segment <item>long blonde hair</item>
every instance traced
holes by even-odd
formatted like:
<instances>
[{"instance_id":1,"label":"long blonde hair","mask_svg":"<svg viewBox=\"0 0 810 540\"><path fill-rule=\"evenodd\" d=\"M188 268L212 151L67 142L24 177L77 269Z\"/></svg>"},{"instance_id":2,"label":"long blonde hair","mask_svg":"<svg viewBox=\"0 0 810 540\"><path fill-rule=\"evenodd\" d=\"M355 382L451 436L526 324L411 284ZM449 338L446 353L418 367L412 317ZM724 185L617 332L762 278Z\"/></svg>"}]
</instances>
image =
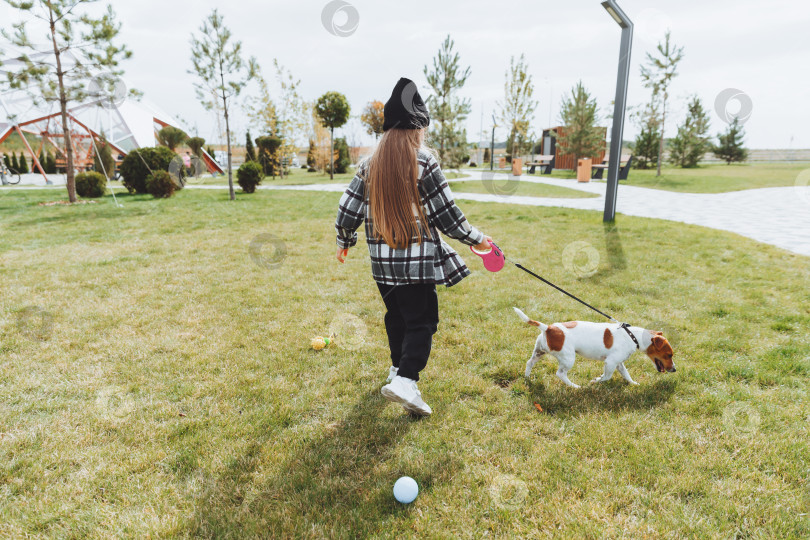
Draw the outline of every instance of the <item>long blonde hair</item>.
<instances>
[{"instance_id":1,"label":"long blonde hair","mask_svg":"<svg viewBox=\"0 0 810 540\"><path fill-rule=\"evenodd\" d=\"M415 235L417 243L421 243L420 223L425 232L430 235L418 188L418 162L417 153L423 143L424 129L398 129L394 128L386 131L382 136L377 147L369 160L366 182L369 192L369 209L375 236L397 250L411 245L411 240Z\"/></svg>"}]
</instances>

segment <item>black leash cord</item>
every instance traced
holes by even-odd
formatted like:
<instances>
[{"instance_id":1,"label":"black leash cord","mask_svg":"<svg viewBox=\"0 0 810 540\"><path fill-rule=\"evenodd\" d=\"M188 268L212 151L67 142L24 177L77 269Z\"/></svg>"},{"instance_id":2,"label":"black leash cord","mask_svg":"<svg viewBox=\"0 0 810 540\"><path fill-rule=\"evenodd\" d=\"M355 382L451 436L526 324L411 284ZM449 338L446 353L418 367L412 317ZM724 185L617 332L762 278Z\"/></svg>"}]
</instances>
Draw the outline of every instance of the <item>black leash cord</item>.
<instances>
[{"instance_id":1,"label":"black leash cord","mask_svg":"<svg viewBox=\"0 0 810 540\"><path fill-rule=\"evenodd\" d=\"M521 265L521 264L508 259L504 255L504 259L508 261L520 269L550 286L563 293L582 304L612 321L618 323L627 333L635 344L638 350L640 346L637 339L629 329L630 324L618 322L618 320L594 307L572 294L547 280Z\"/></svg>"}]
</instances>

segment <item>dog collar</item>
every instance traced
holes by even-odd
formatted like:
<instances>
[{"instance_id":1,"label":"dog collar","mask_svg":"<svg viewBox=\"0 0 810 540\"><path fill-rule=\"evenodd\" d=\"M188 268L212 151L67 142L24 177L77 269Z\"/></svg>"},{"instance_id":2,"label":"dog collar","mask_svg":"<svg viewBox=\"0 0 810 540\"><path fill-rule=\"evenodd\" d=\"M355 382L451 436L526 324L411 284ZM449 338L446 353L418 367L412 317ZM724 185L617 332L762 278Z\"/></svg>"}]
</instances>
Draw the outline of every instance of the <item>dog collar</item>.
<instances>
[{"instance_id":1,"label":"dog collar","mask_svg":"<svg viewBox=\"0 0 810 540\"><path fill-rule=\"evenodd\" d=\"M640 345L636 337L635 336L629 329L630 326L629 323L621 323L620 327L624 329L630 337L635 344L638 350L640 350Z\"/></svg>"}]
</instances>

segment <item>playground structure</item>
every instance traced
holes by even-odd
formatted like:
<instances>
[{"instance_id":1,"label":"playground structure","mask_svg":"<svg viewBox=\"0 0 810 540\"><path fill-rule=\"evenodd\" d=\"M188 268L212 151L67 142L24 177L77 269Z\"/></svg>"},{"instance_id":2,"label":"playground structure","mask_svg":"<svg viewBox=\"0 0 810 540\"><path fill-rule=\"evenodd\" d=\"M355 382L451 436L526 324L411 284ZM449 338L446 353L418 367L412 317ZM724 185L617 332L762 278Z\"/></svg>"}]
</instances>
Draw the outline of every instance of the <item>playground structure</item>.
<instances>
[{"instance_id":1,"label":"playground structure","mask_svg":"<svg viewBox=\"0 0 810 540\"><path fill-rule=\"evenodd\" d=\"M36 105L24 90L16 90L0 93L0 144L14 133L18 134L31 158L32 171L39 171L49 184L48 178L38 157L43 151L50 150L55 153L57 169L66 169L66 145L71 144L74 158L74 170L86 170L93 166L95 155L103 138L120 160L134 149L155 146L157 133L162 127L171 126L185 130L179 122L146 99L137 99L127 96L124 84L118 81L113 96L91 91L90 96L82 103L70 104L66 112L69 137L65 137L61 114L56 103L47 103L48 110ZM221 173L225 172L213 157L201 148L199 157L210 173ZM34 149L24 134L34 134L39 140L38 148ZM21 63L20 58L3 59L2 66L13 66ZM0 68L0 77L6 77L7 72ZM89 86L95 84L91 79Z\"/></svg>"}]
</instances>

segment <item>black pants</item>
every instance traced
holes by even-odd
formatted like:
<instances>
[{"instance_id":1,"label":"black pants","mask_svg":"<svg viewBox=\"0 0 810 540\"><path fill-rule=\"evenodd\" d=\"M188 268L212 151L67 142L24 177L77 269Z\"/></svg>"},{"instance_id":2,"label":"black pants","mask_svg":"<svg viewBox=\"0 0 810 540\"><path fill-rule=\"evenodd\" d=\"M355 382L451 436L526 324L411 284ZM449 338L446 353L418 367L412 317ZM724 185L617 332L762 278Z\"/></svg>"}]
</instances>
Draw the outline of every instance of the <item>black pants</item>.
<instances>
[{"instance_id":1,"label":"black pants","mask_svg":"<svg viewBox=\"0 0 810 540\"><path fill-rule=\"evenodd\" d=\"M377 283L387 310L384 318L393 366L398 367L398 375L419 381L419 372L425 368L431 350L433 334L437 331L438 321L438 301L435 284L384 285Z\"/></svg>"}]
</instances>

